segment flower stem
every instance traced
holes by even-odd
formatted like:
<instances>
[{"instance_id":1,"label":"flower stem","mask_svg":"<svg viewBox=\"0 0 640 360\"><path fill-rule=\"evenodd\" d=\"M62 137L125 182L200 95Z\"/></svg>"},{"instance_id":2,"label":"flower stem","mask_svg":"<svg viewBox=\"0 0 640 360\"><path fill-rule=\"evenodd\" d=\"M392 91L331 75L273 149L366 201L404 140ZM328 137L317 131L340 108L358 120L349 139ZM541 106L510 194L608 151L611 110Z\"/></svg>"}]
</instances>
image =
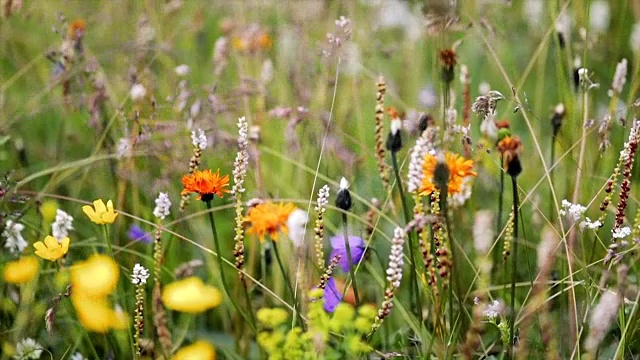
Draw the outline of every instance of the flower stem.
<instances>
[{"instance_id":1,"label":"flower stem","mask_svg":"<svg viewBox=\"0 0 640 360\"><path fill-rule=\"evenodd\" d=\"M496 236L499 236L502 230L502 218L504 195L504 184L505 172L503 168L504 162L504 155L501 155L500 160L500 179L499 192L498 207L498 211L496 219ZM493 262L494 264L498 264L500 256L500 251L494 251ZM493 266L492 270L493 274L494 276L499 266Z\"/></svg>"},{"instance_id":2,"label":"flower stem","mask_svg":"<svg viewBox=\"0 0 640 360\"><path fill-rule=\"evenodd\" d=\"M508 345L510 355L512 359L513 357L514 330L516 317L515 304L515 295L517 271L517 267L518 225L518 213L519 203L516 177L512 175L513 201L513 212L514 214L513 219L514 227L512 253L511 293L511 317L509 326L510 342Z\"/></svg>"},{"instance_id":3,"label":"flower stem","mask_svg":"<svg viewBox=\"0 0 640 360\"><path fill-rule=\"evenodd\" d=\"M410 253L412 268L410 281L412 285L414 297L414 307L416 312L416 316L422 321L422 317L420 307L422 302L421 301L420 289L418 285L416 274L416 259L414 251L414 240L413 231L408 234L408 244ZM409 223L411 219L409 211L404 194L404 192L400 176L396 152L391 152L392 163L397 185L399 190L405 221L405 223Z\"/></svg>"},{"instance_id":4,"label":"flower stem","mask_svg":"<svg viewBox=\"0 0 640 360\"><path fill-rule=\"evenodd\" d=\"M348 222L346 213L342 213L342 217L344 236L345 246L347 254L347 259L349 267L349 271L350 275L353 285L354 294L356 306L357 308L359 305L359 298L357 285L354 268L353 267L351 251L348 235ZM345 294L348 288L345 286ZM344 299L344 293L343 296Z\"/></svg>"},{"instance_id":5,"label":"flower stem","mask_svg":"<svg viewBox=\"0 0 640 360\"><path fill-rule=\"evenodd\" d=\"M214 217L211 205L211 201L205 201L208 210L208 216L214 240L216 251L218 257L218 261L220 276L222 281L223 287L235 309L250 326L253 332L257 334L257 329L255 320L252 311L248 317L245 312L241 310L233 299L232 295L229 289L229 286L226 279L224 270L223 261L224 258L222 254L221 248L217 234Z\"/></svg>"},{"instance_id":6,"label":"flower stem","mask_svg":"<svg viewBox=\"0 0 640 360\"><path fill-rule=\"evenodd\" d=\"M293 326L295 326L295 318L297 317L300 323L304 328L304 323L302 320L301 315L299 309L297 298L292 286L288 275L283 265L279 252L278 248L275 242L271 239L273 250L278 264L284 279L288 291L292 297L295 315L294 318L294 322Z\"/></svg>"}]
</instances>

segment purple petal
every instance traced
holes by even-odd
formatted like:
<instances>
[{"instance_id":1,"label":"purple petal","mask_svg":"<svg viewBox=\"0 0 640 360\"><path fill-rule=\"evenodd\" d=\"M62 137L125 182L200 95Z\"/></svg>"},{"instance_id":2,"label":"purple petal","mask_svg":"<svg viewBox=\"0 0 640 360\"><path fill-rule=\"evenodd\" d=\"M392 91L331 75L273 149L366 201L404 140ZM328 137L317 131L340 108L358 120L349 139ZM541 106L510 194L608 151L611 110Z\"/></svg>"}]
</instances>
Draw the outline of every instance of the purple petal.
<instances>
[{"instance_id":1,"label":"purple petal","mask_svg":"<svg viewBox=\"0 0 640 360\"><path fill-rule=\"evenodd\" d=\"M324 291L324 308L326 312L333 313L335 309L342 299L342 295L337 288L335 281L332 276L328 281Z\"/></svg>"},{"instance_id":2,"label":"purple petal","mask_svg":"<svg viewBox=\"0 0 640 360\"><path fill-rule=\"evenodd\" d=\"M349 262L343 236L335 236L330 238L333 249L330 259L339 254L338 266L345 272L349 272ZM355 266L361 261L364 254L365 244L361 238L356 236L349 236L349 242L351 254L351 263Z\"/></svg>"},{"instance_id":3,"label":"purple petal","mask_svg":"<svg viewBox=\"0 0 640 360\"><path fill-rule=\"evenodd\" d=\"M128 233L128 237L133 241L139 241L146 244L150 244L153 241L149 233L146 232L136 224L132 224L129 229Z\"/></svg>"}]
</instances>

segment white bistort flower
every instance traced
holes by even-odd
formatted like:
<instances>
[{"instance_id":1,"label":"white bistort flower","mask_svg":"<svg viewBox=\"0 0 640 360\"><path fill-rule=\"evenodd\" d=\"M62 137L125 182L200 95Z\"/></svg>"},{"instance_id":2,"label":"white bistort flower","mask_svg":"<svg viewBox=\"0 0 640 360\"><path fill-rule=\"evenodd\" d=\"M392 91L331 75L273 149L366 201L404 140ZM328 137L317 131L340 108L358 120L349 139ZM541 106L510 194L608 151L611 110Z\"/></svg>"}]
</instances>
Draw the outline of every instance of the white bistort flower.
<instances>
[{"instance_id":1,"label":"white bistort flower","mask_svg":"<svg viewBox=\"0 0 640 360\"><path fill-rule=\"evenodd\" d=\"M171 204L167 193L160 192L159 195L155 201L156 206L153 212L154 216L159 219L163 219L170 214L170 210Z\"/></svg>"},{"instance_id":2,"label":"white bistort flower","mask_svg":"<svg viewBox=\"0 0 640 360\"><path fill-rule=\"evenodd\" d=\"M56 209L56 215L54 223L51 224L52 230L52 235L60 241L69 235L69 230L73 230L73 226L72 223L74 219L68 214L60 209Z\"/></svg>"},{"instance_id":3,"label":"white bistort flower","mask_svg":"<svg viewBox=\"0 0 640 360\"><path fill-rule=\"evenodd\" d=\"M24 229L24 225L15 222L11 220L7 220L5 224L5 228L2 233L2 237L5 238L5 242L4 247L8 249L10 253L15 255L20 253L26 248L28 244L24 239L21 233Z\"/></svg>"},{"instance_id":4,"label":"white bistort flower","mask_svg":"<svg viewBox=\"0 0 640 360\"><path fill-rule=\"evenodd\" d=\"M146 284L146 282L149 276L149 270L145 268L138 263L137 262L134 266L132 274L132 278L131 280L133 285L141 285Z\"/></svg>"},{"instance_id":5,"label":"white bistort flower","mask_svg":"<svg viewBox=\"0 0 640 360\"><path fill-rule=\"evenodd\" d=\"M588 209L580 204L573 204L567 200L565 198L562 202L562 208L559 212L561 216L566 216L575 222L579 221L584 213Z\"/></svg>"},{"instance_id":6,"label":"white bistort flower","mask_svg":"<svg viewBox=\"0 0 640 360\"><path fill-rule=\"evenodd\" d=\"M192 131L191 137L192 139L192 143L194 147L197 147L203 150L207 148L208 144L207 138L204 132L204 131L199 128L197 129Z\"/></svg>"}]
</instances>

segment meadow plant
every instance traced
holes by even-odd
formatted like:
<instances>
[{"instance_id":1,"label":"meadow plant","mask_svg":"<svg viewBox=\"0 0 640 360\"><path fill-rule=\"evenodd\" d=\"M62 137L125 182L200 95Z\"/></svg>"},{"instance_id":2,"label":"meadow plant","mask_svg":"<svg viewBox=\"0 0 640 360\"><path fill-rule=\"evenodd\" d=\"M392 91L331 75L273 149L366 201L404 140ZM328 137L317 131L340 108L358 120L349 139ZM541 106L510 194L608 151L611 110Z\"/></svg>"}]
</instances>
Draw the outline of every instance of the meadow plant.
<instances>
[{"instance_id":1,"label":"meadow plant","mask_svg":"<svg viewBox=\"0 0 640 360\"><path fill-rule=\"evenodd\" d=\"M0 16L0 216L0 359L432 359L634 359L640 352L640 299L639 283L640 212L636 162L640 133L640 6L637 1L467 1L249 2L153 1L127 4L4 0Z\"/></svg>"}]
</instances>

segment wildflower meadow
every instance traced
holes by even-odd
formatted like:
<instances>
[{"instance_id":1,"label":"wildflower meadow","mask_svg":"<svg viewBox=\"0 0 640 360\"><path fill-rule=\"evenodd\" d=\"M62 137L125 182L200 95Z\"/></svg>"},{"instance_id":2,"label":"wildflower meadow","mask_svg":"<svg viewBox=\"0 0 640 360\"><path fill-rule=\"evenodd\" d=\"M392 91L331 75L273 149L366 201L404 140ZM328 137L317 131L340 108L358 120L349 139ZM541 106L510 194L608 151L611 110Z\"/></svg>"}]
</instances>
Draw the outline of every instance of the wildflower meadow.
<instances>
[{"instance_id":1,"label":"wildflower meadow","mask_svg":"<svg viewBox=\"0 0 640 360\"><path fill-rule=\"evenodd\" d=\"M156 1L1 0L0 13L0 360L9 359L583 359L640 359L640 193L635 159L640 141L640 0L340 0Z\"/></svg>"}]
</instances>

